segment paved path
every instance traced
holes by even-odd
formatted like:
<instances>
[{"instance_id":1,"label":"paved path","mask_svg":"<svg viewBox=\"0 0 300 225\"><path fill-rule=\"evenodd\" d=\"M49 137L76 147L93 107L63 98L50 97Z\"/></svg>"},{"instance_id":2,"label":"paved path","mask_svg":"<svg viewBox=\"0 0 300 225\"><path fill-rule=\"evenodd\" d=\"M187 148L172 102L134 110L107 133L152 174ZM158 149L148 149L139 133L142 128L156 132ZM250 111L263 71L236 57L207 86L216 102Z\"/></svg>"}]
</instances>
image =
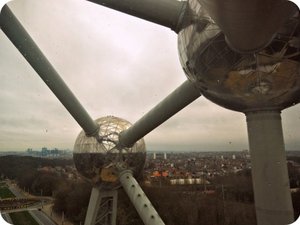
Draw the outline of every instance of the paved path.
<instances>
[{"instance_id":1,"label":"paved path","mask_svg":"<svg viewBox=\"0 0 300 225\"><path fill-rule=\"evenodd\" d=\"M36 221L41 225L55 225L57 224L44 213L44 212L36 210L33 210L29 212Z\"/></svg>"},{"instance_id":2,"label":"paved path","mask_svg":"<svg viewBox=\"0 0 300 225\"><path fill-rule=\"evenodd\" d=\"M28 211L31 215L36 221L37 222L41 225L57 225L57 223L56 223L51 219L43 212L38 210L32 210ZM24 193L23 192L19 190L18 186L14 184L8 183L10 191L18 198L22 198L26 197Z\"/></svg>"},{"instance_id":3,"label":"paved path","mask_svg":"<svg viewBox=\"0 0 300 225\"><path fill-rule=\"evenodd\" d=\"M1 213L0 217L1 215L3 219L7 222L11 224L12 224L12 221L9 215L10 214L3 214ZM1 219L0 224L2 221ZM1 200L1 196L0 198Z\"/></svg>"},{"instance_id":4,"label":"paved path","mask_svg":"<svg viewBox=\"0 0 300 225\"><path fill-rule=\"evenodd\" d=\"M12 224L12 221L9 215L7 214L1 214L2 218L8 223ZM1 222L3 221L0 221L0 224L3 225Z\"/></svg>"}]
</instances>

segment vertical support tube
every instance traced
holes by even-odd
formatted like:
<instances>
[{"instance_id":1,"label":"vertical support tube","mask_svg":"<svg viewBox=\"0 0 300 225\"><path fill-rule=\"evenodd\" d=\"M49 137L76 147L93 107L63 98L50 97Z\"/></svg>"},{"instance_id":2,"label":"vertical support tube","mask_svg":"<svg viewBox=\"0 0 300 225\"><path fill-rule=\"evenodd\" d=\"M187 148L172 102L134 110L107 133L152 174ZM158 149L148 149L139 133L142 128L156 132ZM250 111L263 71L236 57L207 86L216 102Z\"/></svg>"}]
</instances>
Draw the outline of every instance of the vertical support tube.
<instances>
[{"instance_id":1,"label":"vertical support tube","mask_svg":"<svg viewBox=\"0 0 300 225\"><path fill-rule=\"evenodd\" d=\"M164 223L156 211L147 197L143 191L140 186L132 175L132 172L129 170L125 170L120 173L119 176L120 181L125 191L129 197L129 198L135 207L138 213L143 221L145 225L164 225Z\"/></svg>"},{"instance_id":2,"label":"vertical support tube","mask_svg":"<svg viewBox=\"0 0 300 225\"><path fill-rule=\"evenodd\" d=\"M187 80L176 89L170 94L151 110L129 128L121 133L119 138L120 146L125 147L129 147L133 145L137 141L142 138L151 131L160 125L192 102L201 96L200 90L195 87L194 84Z\"/></svg>"},{"instance_id":3,"label":"vertical support tube","mask_svg":"<svg viewBox=\"0 0 300 225\"><path fill-rule=\"evenodd\" d=\"M92 190L91 194L88 208L84 225L96 225L94 224L103 225L116 225L117 207L117 190L105 191L107 190L101 190L100 188L94 187Z\"/></svg>"},{"instance_id":4,"label":"vertical support tube","mask_svg":"<svg viewBox=\"0 0 300 225\"><path fill-rule=\"evenodd\" d=\"M61 102L73 117L83 129L88 136L96 135L98 130L98 126L83 107L72 92L61 78L57 72L47 59L21 24L11 11L6 4L2 9L0 16L0 25L2 30L19 51L47 85Z\"/></svg>"},{"instance_id":5,"label":"vertical support tube","mask_svg":"<svg viewBox=\"0 0 300 225\"><path fill-rule=\"evenodd\" d=\"M246 113L248 133L252 168L252 175L254 191L255 203L257 222L258 225L285 225L294 222L293 211L287 166L281 120L280 111L257 111Z\"/></svg>"}]
</instances>

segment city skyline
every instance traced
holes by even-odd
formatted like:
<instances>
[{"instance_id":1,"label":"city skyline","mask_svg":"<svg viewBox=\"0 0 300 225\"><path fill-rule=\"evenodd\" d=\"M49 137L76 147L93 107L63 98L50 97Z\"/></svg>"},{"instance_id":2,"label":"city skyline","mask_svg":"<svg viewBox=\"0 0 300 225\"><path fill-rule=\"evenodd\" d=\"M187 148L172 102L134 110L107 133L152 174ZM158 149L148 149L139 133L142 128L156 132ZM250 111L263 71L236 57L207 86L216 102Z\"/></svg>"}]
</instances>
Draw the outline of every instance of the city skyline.
<instances>
[{"instance_id":1,"label":"city skyline","mask_svg":"<svg viewBox=\"0 0 300 225\"><path fill-rule=\"evenodd\" d=\"M14 1L8 4L29 33L86 109L94 119L108 115L112 115L123 118L133 123L141 117L166 96L181 84L186 78L179 62L177 50L177 35L169 29L82 0L48 1L27 0L27 1ZM0 151L9 150L24 150L28 148L55 147L62 149L68 148L73 149L74 142L81 129L78 125L2 32L0 36L0 69L1 80L0 87ZM248 143L245 116L241 113L230 111L219 106L201 97L145 137L147 148L151 150L204 150L211 151L248 149ZM283 111L282 116L286 150L300 150L300 122L299 105Z\"/></svg>"}]
</instances>

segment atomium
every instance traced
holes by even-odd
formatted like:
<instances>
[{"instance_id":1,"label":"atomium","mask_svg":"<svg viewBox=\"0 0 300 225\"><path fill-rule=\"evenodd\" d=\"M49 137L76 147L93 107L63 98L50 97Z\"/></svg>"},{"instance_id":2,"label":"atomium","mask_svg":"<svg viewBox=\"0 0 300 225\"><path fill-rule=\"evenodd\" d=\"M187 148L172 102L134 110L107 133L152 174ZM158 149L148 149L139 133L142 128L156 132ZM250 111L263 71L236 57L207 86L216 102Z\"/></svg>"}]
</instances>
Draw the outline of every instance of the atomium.
<instances>
[{"instance_id":1,"label":"atomium","mask_svg":"<svg viewBox=\"0 0 300 225\"><path fill-rule=\"evenodd\" d=\"M144 139L141 139L135 143L132 147L119 149L117 145L119 140L119 134L124 130L128 129L131 125L129 122L123 119L111 116L110 116L100 118L95 121L99 126L98 136L99 135L98 141L95 137L90 137L86 136L85 132L81 131L75 142L73 156L75 165L80 174L96 185L100 185L104 188L111 188L118 187L118 175L114 172L118 163L122 163L123 167L125 165L127 169L131 169L135 177L138 177L143 169L146 156L146 151Z\"/></svg>"},{"instance_id":2,"label":"atomium","mask_svg":"<svg viewBox=\"0 0 300 225\"><path fill-rule=\"evenodd\" d=\"M189 81L186 81L133 125L122 119L114 117L104 117L94 121L85 110L7 6L3 7L0 17L1 28L7 36L23 55L83 129L76 140L74 148L74 157L75 165L80 174L95 185L89 206L86 224L96 224L96 218L111 221L112 204L104 205L109 201L99 192L109 192L114 203L116 189L121 184L139 213L145 224L164 224L157 214L137 183L131 172L137 177L142 170L145 162L145 142L140 139L196 99L202 95L223 107L245 113L247 122L257 223L261 225L275 225L290 224L293 220L293 209L288 178L281 119L280 114L283 109L299 102L300 90L300 45L299 8L287 0L232 0L228 1L212 0L189 0L185 1L167 0L88 0L165 26L178 32L178 45L181 64ZM103 212L108 212L104 218L98 206L103 206Z\"/></svg>"}]
</instances>

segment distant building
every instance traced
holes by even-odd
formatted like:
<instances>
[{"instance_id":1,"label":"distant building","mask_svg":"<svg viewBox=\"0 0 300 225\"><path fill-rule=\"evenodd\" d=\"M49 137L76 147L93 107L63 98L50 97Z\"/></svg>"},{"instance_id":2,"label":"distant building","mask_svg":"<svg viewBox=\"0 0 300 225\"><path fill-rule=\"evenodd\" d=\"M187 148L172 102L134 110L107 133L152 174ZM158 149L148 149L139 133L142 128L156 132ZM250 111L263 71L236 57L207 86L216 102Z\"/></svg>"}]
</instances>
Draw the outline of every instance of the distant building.
<instances>
[{"instance_id":1,"label":"distant building","mask_svg":"<svg viewBox=\"0 0 300 225\"><path fill-rule=\"evenodd\" d=\"M201 178L193 178L185 179L179 178L181 179L170 179L170 184L173 185L183 185L200 184L210 184L210 182Z\"/></svg>"},{"instance_id":2,"label":"distant building","mask_svg":"<svg viewBox=\"0 0 300 225\"><path fill-rule=\"evenodd\" d=\"M73 154L73 152L69 150L60 150L56 148L55 148L51 150L46 147L43 147L40 151L38 150L34 150L31 148L29 148L27 149L25 154L35 157L39 157L56 158L72 158Z\"/></svg>"},{"instance_id":3,"label":"distant building","mask_svg":"<svg viewBox=\"0 0 300 225\"><path fill-rule=\"evenodd\" d=\"M43 147L41 153L42 153L42 157L43 155L44 157L48 155L49 155L50 151L51 150L49 150L45 147Z\"/></svg>"},{"instance_id":4,"label":"distant building","mask_svg":"<svg viewBox=\"0 0 300 225\"><path fill-rule=\"evenodd\" d=\"M163 152L165 153L159 152L155 152L157 153L153 153L153 159L158 159L162 160L162 159L166 160L168 157L167 153Z\"/></svg>"}]
</instances>

